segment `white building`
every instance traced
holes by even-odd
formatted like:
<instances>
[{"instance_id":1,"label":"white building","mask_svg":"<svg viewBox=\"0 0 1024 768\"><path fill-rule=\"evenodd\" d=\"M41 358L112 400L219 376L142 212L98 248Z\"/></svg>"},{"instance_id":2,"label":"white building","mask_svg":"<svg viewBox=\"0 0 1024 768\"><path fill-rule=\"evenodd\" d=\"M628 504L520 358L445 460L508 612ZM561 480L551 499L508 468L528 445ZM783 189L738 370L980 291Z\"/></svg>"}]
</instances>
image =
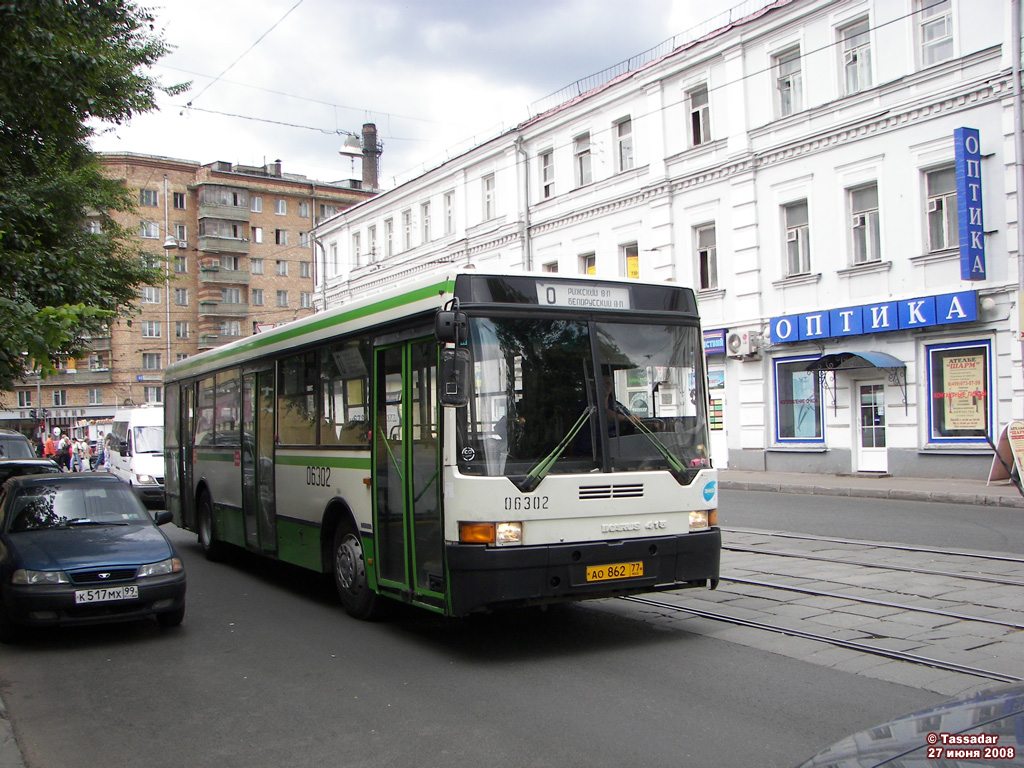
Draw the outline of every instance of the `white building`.
<instances>
[{"instance_id":1,"label":"white building","mask_svg":"<svg viewBox=\"0 0 1024 768\"><path fill-rule=\"evenodd\" d=\"M876 472L925 477L986 477L993 457L985 439L1022 414L1021 349L1017 316L1018 268L1011 0L780 0L737 8L732 22L695 40L674 40L588 82L586 93L568 98L503 134L320 225L316 301L321 310L450 264L497 272L523 270L625 276L686 284L696 289L705 327L715 431L712 459L718 467L839 473ZM961 168L969 194L957 193L957 129L968 128ZM972 244L966 276L961 272L961 241Z\"/></svg>"}]
</instances>

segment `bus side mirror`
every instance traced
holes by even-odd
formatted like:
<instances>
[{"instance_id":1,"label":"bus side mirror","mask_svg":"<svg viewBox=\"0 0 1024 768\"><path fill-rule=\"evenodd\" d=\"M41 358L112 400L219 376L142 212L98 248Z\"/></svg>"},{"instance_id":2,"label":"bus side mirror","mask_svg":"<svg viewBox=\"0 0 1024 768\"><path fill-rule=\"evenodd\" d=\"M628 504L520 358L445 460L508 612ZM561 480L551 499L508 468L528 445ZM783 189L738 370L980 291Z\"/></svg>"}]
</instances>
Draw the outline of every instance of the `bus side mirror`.
<instances>
[{"instance_id":1,"label":"bus side mirror","mask_svg":"<svg viewBox=\"0 0 1024 768\"><path fill-rule=\"evenodd\" d=\"M468 350L457 348L443 348L441 353L439 383L441 404L449 406L462 407L468 405L469 395L468 384L470 372L470 358Z\"/></svg>"},{"instance_id":2,"label":"bus side mirror","mask_svg":"<svg viewBox=\"0 0 1024 768\"><path fill-rule=\"evenodd\" d=\"M465 313L459 311L439 310L435 317L435 336L442 344L447 343L462 344L468 339L468 321Z\"/></svg>"}]
</instances>

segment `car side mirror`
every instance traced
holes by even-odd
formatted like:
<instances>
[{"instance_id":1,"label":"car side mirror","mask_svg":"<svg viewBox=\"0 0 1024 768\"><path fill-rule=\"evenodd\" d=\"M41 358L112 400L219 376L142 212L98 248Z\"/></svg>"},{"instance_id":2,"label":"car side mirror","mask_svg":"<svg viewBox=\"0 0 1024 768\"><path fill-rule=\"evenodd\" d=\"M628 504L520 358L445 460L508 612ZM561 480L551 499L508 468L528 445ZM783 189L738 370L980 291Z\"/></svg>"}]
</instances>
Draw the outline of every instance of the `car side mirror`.
<instances>
[{"instance_id":1,"label":"car side mirror","mask_svg":"<svg viewBox=\"0 0 1024 768\"><path fill-rule=\"evenodd\" d=\"M467 406L469 399L469 393L468 384L470 372L470 356L468 350L461 348L443 348L441 352L439 383L441 404L450 406L461 407Z\"/></svg>"},{"instance_id":2,"label":"car side mirror","mask_svg":"<svg viewBox=\"0 0 1024 768\"><path fill-rule=\"evenodd\" d=\"M160 510L155 513L155 523L158 527L164 525L173 521L173 515L171 511L167 510Z\"/></svg>"}]
</instances>

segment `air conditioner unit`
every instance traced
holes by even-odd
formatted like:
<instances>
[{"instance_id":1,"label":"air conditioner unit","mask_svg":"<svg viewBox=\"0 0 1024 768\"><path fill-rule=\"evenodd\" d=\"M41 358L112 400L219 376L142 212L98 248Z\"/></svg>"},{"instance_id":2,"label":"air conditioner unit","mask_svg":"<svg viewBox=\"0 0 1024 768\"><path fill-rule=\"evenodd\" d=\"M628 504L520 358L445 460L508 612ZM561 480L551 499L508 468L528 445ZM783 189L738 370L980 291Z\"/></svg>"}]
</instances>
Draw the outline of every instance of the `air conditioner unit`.
<instances>
[{"instance_id":1,"label":"air conditioner unit","mask_svg":"<svg viewBox=\"0 0 1024 768\"><path fill-rule=\"evenodd\" d=\"M752 331L735 331L729 333L726 339L727 355L732 358L743 359L757 354L760 347L760 334Z\"/></svg>"},{"instance_id":2,"label":"air conditioner unit","mask_svg":"<svg viewBox=\"0 0 1024 768\"><path fill-rule=\"evenodd\" d=\"M183 239L179 240L178 241L178 246L176 246L180 249L186 249L187 247L187 240Z\"/></svg>"}]
</instances>

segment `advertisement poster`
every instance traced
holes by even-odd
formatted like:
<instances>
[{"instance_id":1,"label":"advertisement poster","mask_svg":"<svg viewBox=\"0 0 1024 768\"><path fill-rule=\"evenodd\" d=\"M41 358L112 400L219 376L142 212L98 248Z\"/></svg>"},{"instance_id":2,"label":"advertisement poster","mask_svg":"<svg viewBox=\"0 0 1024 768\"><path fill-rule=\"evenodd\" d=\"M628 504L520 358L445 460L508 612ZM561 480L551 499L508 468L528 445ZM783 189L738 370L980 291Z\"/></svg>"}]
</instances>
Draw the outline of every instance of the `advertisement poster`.
<instances>
[{"instance_id":1,"label":"advertisement poster","mask_svg":"<svg viewBox=\"0 0 1024 768\"><path fill-rule=\"evenodd\" d=\"M979 430L984 433L986 426L985 364L983 355L948 356L943 362L943 390L946 401L945 410L945 429L950 430Z\"/></svg>"}]
</instances>

